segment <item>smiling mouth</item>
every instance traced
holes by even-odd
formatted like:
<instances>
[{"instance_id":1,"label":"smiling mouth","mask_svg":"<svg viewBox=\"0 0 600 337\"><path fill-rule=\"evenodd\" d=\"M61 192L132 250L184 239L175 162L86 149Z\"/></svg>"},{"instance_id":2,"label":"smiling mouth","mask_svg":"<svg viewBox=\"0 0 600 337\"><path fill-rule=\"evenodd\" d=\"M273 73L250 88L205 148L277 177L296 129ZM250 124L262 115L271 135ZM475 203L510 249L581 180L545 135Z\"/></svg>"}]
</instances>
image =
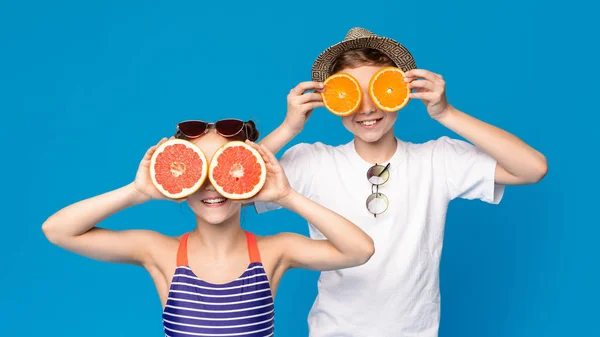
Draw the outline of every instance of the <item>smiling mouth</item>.
<instances>
[{"instance_id":1,"label":"smiling mouth","mask_svg":"<svg viewBox=\"0 0 600 337\"><path fill-rule=\"evenodd\" d=\"M202 202L203 203L207 205L219 205L224 203L228 200L225 198L210 198L208 199L203 199Z\"/></svg>"},{"instance_id":2,"label":"smiling mouth","mask_svg":"<svg viewBox=\"0 0 600 337\"><path fill-rule=\"evenodd\" d=\"M372 126L376 124L382 120L384 118L377 118L379 119L374 119L361 121L357 121L358 124L365 126Z\"/></svg>"}]
</instances>

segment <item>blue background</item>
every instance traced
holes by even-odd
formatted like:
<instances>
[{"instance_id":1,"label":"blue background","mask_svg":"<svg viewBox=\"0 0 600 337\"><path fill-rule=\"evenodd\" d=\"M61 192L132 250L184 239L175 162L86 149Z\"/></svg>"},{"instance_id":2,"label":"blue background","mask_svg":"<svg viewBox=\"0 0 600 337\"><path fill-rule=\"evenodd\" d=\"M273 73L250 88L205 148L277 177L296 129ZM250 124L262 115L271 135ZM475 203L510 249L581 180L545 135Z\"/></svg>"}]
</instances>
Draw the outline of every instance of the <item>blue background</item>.
<instances>
[{"instance_id":1,"label":"blue background","mask_svg":"<svg viewBox=\"0 0 600 337\"><path fill-rule=\"evenodd\" d=\"M255 119L264 136L284 120L287 92L300 81L310 80L310 66L321 50L343 38L347 30L356 25L399 40L411 50L419 66L445 75L449 101L461 110L514 133L546 155L550 165L549 175L538 185L508 188L501 206L494 206L474 201L454 201L449 210L441 269L442 313L440 336L600 336L597 322L599 293L597 196L597 58L597 9L579 2L525 1L379 1L375 7L364 1L292 2L229 2L201 4L197 1L157 2L2 1L0 7L0 95L3 195L0 243L0 323L2 336L161 336L161 306L151 280L141 268L96 262L67 252L46 242L39 227L50 214L71 203L132 182L141 155L162 137L172 135L176 122L191 118L214 120L228 116ZM279 336L307 336L306 317L316 293L317 272L293 270L285 276L278 291L276 328ZM119 213L102 224L113 229L146 228L174 235L193 228L193 216L187 206L164 201L145 204ZM413 101L399 116L396 132L403 139L416 143L452 133L429 118L421 102ZM351 138L337 118L323 109L316 110L304 130L292 143L320 141L331 144L345 143ZM258 216L249 208L243 218L243 227L262 234L290 231L308 234L304 220L285 210Z\"/></svg>"}]
</instances>

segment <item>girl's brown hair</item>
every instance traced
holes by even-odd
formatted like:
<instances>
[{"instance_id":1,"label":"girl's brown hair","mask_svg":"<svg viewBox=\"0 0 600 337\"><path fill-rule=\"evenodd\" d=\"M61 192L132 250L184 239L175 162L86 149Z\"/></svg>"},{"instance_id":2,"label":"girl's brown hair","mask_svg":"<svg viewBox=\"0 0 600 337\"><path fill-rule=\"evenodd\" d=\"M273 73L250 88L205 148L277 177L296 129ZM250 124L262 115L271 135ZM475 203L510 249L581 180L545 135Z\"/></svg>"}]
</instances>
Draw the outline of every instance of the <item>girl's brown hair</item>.
<instances>
[{"instance_id":1,"label":"girl's brown hair","mask_svg":"<svg viewBox=\"0 0 600 337\"><path fill-rule=\"evenodd\" d=\"M260 134L257 128L255 123L251 120L248 120L248 121L244 123L244 127L242 131L239 136L244 140L247 139L253 142L254 142L258 139Z\"/></svg>"}]
</instances>

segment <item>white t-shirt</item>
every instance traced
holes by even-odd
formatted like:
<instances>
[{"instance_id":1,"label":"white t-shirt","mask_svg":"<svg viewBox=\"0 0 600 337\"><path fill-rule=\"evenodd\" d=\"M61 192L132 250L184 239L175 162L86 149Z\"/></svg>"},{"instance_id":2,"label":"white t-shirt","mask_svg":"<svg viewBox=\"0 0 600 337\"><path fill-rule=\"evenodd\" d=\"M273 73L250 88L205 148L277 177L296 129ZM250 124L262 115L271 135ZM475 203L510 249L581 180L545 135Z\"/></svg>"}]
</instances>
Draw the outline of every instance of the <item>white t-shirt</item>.
<instances>
[{"instance_id":1,"label":"white t-shirt","mask_svg":"<svg viewBox=\"0 0 600 337\"><path fill-rule=\"evenodd\" d=\"M499 204L505 187L494 183L496 160L467 142L444 137L423 144L414 144L398 140L397 151L390 160L389 180L379 187L379 192L385 194L390 202L385 212L375 217L366 209L366 199L371 193L371 185L367 179L367 171L372 165L361 158L354 149L354 142L334 147L320 143L296 145L285 152L280 161L293 188L298 192L345 217L359 226L374 239L375 253L367 263L361 266L334 271L322 272L318 282L318 294L308 317L310 337L393 337L408 336L437 337L440 316L439 267L448 202L455 198L479 199L489 203ZM256 203L255 207L258 213L276 209L277 205L270 203ZM310 235L313 239L326 239L318 230L309 223Z\"/></svg>"}]
</instances>

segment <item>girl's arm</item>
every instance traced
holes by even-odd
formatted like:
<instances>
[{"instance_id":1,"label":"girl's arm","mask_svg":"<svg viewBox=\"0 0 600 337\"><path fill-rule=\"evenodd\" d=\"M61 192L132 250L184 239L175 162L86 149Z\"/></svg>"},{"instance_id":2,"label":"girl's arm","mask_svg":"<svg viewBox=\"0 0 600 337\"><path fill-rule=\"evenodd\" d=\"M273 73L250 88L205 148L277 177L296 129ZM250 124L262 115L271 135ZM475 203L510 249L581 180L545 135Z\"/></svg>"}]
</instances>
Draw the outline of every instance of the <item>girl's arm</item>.
<instances>
[{"instance_id":1,"label":"girl's arm","mask_svg":"<svg viewBox=\"0 0 600 337\"><path fill-rule=\"evenodd\" d=\"M340 215L292 190L289 195L278 201L280 205L300 215L313 225L325 236L328 240L314 240L298 234L286 233L281 235L281 243L284 248L283 261L288 268L302 268L321 271L347 268L365 264L371 257L375 250L373 240L366 233L353 223Z\"/></svg>"},{"instance_id":2,"label":"girl's arm","mask_svg":"<svg viewBox=\"0 0 600 337\"><path fill-rule=\"evenodd\" d=\"M149 172L150 159L156 148L167 139L163 139L160 143L148 150L141 162L134 182L118 189L69 205L51 216L43 223L42 230L49 241L58 246L78 254L98 260L146 265L149 261L149 253L147 249L159 235L155 232L142 230L113 231L96 227L98 223L110 216L126 208L154 199L165 198L154 187L150 181Z\"/></svg>"},{"instance_id":3,"label":"girl's arm","mask_svg":"<svg viewBox=\"0 0 600 337\"><path fill-rule=\"evenodd\" d=\"M312 224L325 236L328 240L314 240L301 235L286 233L277 235L276 244L281 252L281 261L285 269L298 267L315 270L330 270L346 268L360 265L366 263L374 253L374 244L372 239L360 228L342 216L292 190L281 167L272 153L263 145L251 144L259 151L266 162L267 170L267 181L261 191L254 200L259 201L272 201L300 215Z\"/></svg>"}]
</instances>

